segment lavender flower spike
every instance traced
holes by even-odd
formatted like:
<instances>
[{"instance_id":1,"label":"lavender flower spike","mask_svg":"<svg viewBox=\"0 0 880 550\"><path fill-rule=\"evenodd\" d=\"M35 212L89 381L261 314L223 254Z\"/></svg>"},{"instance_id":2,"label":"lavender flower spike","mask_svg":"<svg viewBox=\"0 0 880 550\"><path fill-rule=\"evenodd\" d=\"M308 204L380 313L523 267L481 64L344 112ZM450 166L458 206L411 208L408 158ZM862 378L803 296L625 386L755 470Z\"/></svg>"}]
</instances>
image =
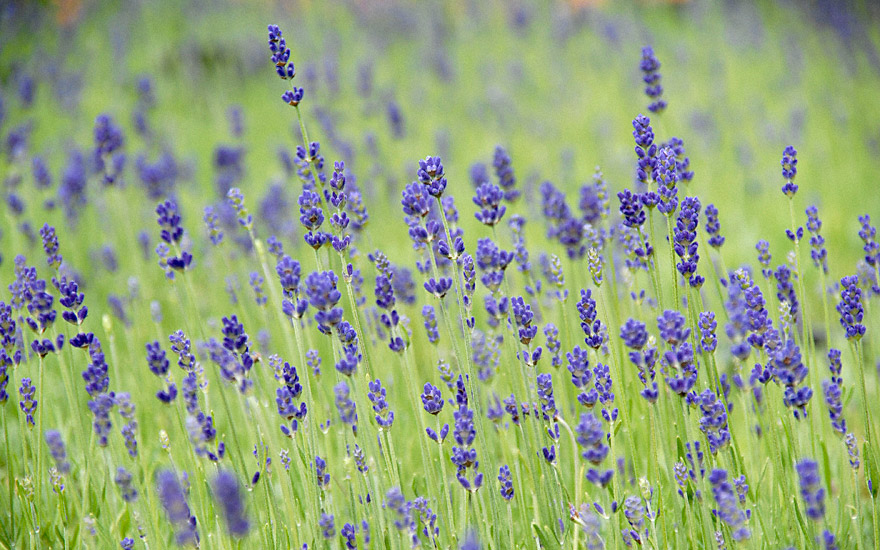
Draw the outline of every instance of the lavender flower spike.
<instances>
[{"instance_id":1,"label":"lavender flower spike","mask_svg":"<svg viewBox=\"0 0 880 550\"><path fill-rule=\"evenodd\" d=\"M245 515L241 487L234 473L228 470L220 470L216 476L212 487L214 496L222 509L225 517L228 531L231 536L238 538L246 536L250 528L250 523Z\"/></svg>"},{"instance_id":2,"label":"lavender flower spike","mask_svg":"<svg viewBox=\"0 0 880 550\"><path fill-rule=\"evenodd\" d=\"M175 540L178 545L198 545L199 537L196 527L196 519L192 514L186 500L186 494L175 473L169 470L162 470L157 476L157 491L168 518L174 528L175 534Z\"/></svg>"},{"instance_id":3,"label":"lavender flower spike","mask_svg":"<svg viewBox=\"0 0 880 550\"><path fill-rule=\"evenodd\" d=\"M645 92L651 102L647 109L654 113L661 113L667 107L667 102L662 99L663 89L661 83L661 75L659 71L661 65L655 54L651 46L647 46L642 49L642 59L640 64L640 68L643 73L643 81L646 85Z\"/></svg>"},{"instance_id":4,"label":"lavender flower spike","mask_svg":"<svg viewBox=\"0 0 880 550\"><path fill-rule=\"evenodd\" d=\"M798 190L798 185L793 183L797 172L797 151L790 145L784 149L781 162L782 168L782 174L785 179L785 183L782 188L783 193L790 198L794 196Z\"/></svg>"}]
</instances>

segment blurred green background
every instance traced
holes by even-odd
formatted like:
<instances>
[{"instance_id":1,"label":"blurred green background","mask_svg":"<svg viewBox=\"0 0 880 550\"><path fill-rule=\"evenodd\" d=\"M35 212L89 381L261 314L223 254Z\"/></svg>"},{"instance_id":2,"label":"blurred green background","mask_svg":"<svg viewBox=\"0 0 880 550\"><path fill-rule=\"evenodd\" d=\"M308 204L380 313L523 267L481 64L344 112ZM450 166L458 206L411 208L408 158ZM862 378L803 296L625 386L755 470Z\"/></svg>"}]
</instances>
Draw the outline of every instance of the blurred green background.
<instances>
[{"instance_id":1,"label":"blurred green background","mask_svg":"<svg viewBox=\"0 0 880 550\"><path fill-rule=\"evenodd\" d=\"M343 158L371 199L373 219L388 217L404 231L397 205L400 187L413 178L416 159L440 153L461 206L470 196L468 169L474 161L490 161L496 143L508 148L517 176L534 188L547 178L574 197L578 186L600 165L613 191L631 185L635 173L630 121L647 107L638 68L641 46L652 44L660 60L668 109L654 124L659 139L682 137L696 175L693 185L703 201L720 207L723 232L735 232L739 248L727 247L729 265L754 258L754 250L741 244L767 238L775 250L786 249L783 230L789 225L782 198L779 159L785 144L799 149L799 210L815 202L825 223L833 275L852 272L859 253L857 214L880 213L880 195L874 191L880 146L880 27L875 9L865 3L726 2L379 2L65 2L5 4L0 29L0 80L6 99L7 127L32 118L31 152L45 154L56 174L71 146L90 147L94 116L107 111L130 130L138 77L152 77L157 104L150 114L160 140L147 146L129 138L128 151L172 149L193 176L183 188L199 208L219 197L214 190L212 159L217 144L232 143L227 114L233 104L243 111L246 173L241 185L247 196L261 195L282 174L276 155L279 145L291 150L300 140L292 111L279 100L285 88L272 74L264 37L267 22L284 27L298 72L296 84L306 88L304 108L328 161ZM36 78L36 101L29 111L18 107L13 90L23 74ZM388 118L391 104L399 109L403 132L396 137Z\"/></svg>"}]
</instances>

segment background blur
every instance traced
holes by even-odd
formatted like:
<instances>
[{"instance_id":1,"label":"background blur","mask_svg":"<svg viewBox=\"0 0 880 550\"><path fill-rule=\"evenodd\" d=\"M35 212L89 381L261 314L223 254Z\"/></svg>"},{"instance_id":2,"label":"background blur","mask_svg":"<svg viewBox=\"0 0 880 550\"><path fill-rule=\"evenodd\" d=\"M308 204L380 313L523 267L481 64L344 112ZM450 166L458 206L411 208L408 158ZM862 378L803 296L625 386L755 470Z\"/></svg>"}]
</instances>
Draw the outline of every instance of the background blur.
<instances>
[{"instance_id":1,"label":"background blur","mask_svg":"<svg viewBox=\"0 0 880 550\"><path fill-rule=\"evenodd\" d=\"M797 147L802 202L818 204L832 252L852 266L860 254L857 214L880 214L880 194L875 192L880 154L880 27L877 8L865 2L608 2L576 0L565 2L294 2L92 2L61 0L49 3L3 2L0 23L0 88L5 110L2 135L27 124L27 152L47 156L52 173L59 174L68 150L91 147L94 116L106 111L126 128L128 153L151 161L168 152L175 158L177 188L190 201L193 223L202 206L222 196L220 146L243 153L244 173L235 175L248 198L265 196L273 183L286 181L278 148L291 151L300 138L293 112L279 100L285 88L272 73L265 41L266 23L277 23L284 29L298 74L295 84L305 88L304 110L328 160L344 159L367 195L386 201L395 228L405 229L398 212L399 191L414 175L415 160L439 153L462 201L470 194L469 169L474 162L490 162L495 144L508 148L517 176L535 191L546 178L573 195L599 164L614 191L630 185L635 175L631 120L647 106L638 68L642 46L652 44L660 60L668 111L654 121L659 140L673 135L683 138L701 196L720 207L723 230L743 232L738 243L765 238L781 246L789 217L774 215L781 202L779 157L789 142ZM275 187L276 196L294 204L299 185ZM138 113L148 115L150 136L132 132ZM230 127L230 112L239 112L244 134L237 139ZM753 258L754 250L746 247L726 251L739 261ZM151 103L138 88L143 78L151 84ZM383 220L381 207L371 206L374 220Z\"/></svg>"}]
</instances>

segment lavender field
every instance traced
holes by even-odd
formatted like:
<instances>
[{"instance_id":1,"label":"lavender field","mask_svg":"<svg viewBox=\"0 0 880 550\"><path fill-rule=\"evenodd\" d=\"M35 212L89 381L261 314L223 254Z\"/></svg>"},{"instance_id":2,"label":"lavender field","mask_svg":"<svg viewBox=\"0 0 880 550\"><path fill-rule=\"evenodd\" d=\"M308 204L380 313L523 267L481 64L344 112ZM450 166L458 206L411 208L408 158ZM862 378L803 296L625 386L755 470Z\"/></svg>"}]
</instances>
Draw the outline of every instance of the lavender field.
<instances>
[{"instance_id":1,"label":"lavender field","mask_svg":"<svg viewBox=\"0 0 880 550\"><path fill-rule=\"evenodd\" d=\"M0 4L0 289L0 548L547 549L651 548L880 549L880 243L880 194L875 190L880 149L880 10L860 2L446 2L84 2Z\"/></svg>"}]
</instances>

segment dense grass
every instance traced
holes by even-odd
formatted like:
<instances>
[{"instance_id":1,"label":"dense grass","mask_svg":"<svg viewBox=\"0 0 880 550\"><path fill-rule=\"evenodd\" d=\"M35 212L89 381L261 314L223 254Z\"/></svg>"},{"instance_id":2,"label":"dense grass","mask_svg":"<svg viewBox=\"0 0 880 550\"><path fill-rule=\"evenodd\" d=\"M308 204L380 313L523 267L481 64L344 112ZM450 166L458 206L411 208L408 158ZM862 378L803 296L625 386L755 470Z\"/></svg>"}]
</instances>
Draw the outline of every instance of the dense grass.
<instances>
[{"instance_id":1,"label":"dense grass","mask_svg":"<svg viewBox=\"0 0 880 550\"><path fill-rule=\"evenodd\" d=\"M29 146L21 157L0 159L6 194L23 199L23 214L4 206L3 286L14 281L13 258L21 253L44 279L54 275L36 233L45 222L57 228L64 273L79 280L90 314L81 328L58 319L46 335L95 333L109 366L109 390L130 393L136 410L138 454L126 454L118 405L107 447L99 446L81 374L95 358L69 345L41 360L30 351L27 309L15 312L26 357L9 375L0 458L0 546L112 548L127 536L156 549L173 544L172 530L156 489L162 471L187 472L188 502L204 547L343 547L342 526L369 522L372 547L406 548L417 537L425 546L458 547L470 530L484 547L621 547L634 527L647 547L710 547L720 535L728 547L811 547L826 530L842 549L877 546L876 473L869 489L870 452L878 452L873 402L878 398L876 292L864 286L866 338L848 341L838 321L839 284L864 259L858 215L880 219L880 197L872 191L880 139L879 79L860 47L845 47L833 30L813 23L807 14L771 3L730 9L696 2L680 7L619 5L573 13L566 7L530 8L521 27L512 7L450 3L442 9L305 4L290 12L261 3L215 7L170 3L154 6L88 8L78 26L61 29L47 14L8 10L3 23L0 80L6 115L0 134L31 123ZM592 278L586 257L574 258L548 233L538 185L549 179L564 193L573 216L578 216L578 192L600 165L609 190L611 211L596 226L619 232L618 191L635 188L632 120L647 108L638 66L644 44L652 44L661 62L667 111L652 120L658 142L681 136L695 177L677 193L719 207L724 246L709 250L703 211L699 222L699 273L707 279L698 293L674 275L664 216L654 211L650 236L657 253L651 270L629 270L618 238L596 245L604 260L602 285ZM441 154L468 253L475 255L478 239L491 238L506 251L517 245L507 222L517 213L527 220L523 234L533 269L527 276L512 263L496 296L525 297L539 331L528 349L544 348L538 365L525 364L514 315L493 326L482 304L487 288L478 282L473 309L476 331L461 330L460 268L438 267L457 282L442 302L423 292L421 276L400 209L400 193L427 154ZM300 110L312 140L320 140L328 178L337 159L364 194L371 221L355 235L350 257L305 246L296 203L304 182L283 170L276 153L302 143L296 112L278 99L286 87L273 73L265 41L265 24L281 24L306 94ZM658 365L659 401L648 404L619 332L628 318L644 321L660 354L673 348L658 332L657 316L677 308L686 319L700 366L695 392L719 388L716 375L741 376L746 387L732 389L725 413L733 442L714 454L700 430L701 411L670 392ZM799 346L813 393L803 420L783 404L783 386L769 380L758 408L748 378L755 364L773 364L772 344L736 360L724 328L738 308L726 304L733 270L747 265L784 344ZM575 429L588 409L578 403L564 354L584 345L577 304L581 289L591 289L607 338L588 361L609 366L615 401L594 407L620 410L615 422L598 421L611 451L598 468L615 471L607 489L588 481ZM281 310L281 288L266 238L275 233L306 275L319 268L336 271L345 319L357 328L363 359L350 379L335 371L343 344L318 332L311 307L301 322L290 322ZM165 406L154 395L164 385L148 368L144 345L156 340L167 353L178 390L184 381L167 337L180 329L190 338L207 382L199 402L228 448L219 463L194 453L182 396ZM125 129L127 162L122 185L108 187L90 172L86 203L71 216L60 207L46 209L75 147L91 156L95 116L108 112ZM156 207L133 166L138 153L154 160L163 150L174 153L181 174L169 196L179 205L194 265L170 281L156 264ZM494 230L475 221L469 167L476 161L490 163L497 143L506 148L523 195ZM219 145L244 148L239 186L256 224L250 234L233 222L220 246L212 246L202 219L203 207L224 202L214 155ZM457 480L451 456L457 394L443 383L438 360L462 377L475 419L481 489L469 494ZM376 315L374 249L413 274L415 301L396 291L406 352L392 352ZM243 323L256 364L246 377L254 386L241 394L200 344L222 336L222 318L234 314ZM275 354L296 367L309 413L293 438L282 435L275 399L279 382L268 359ZM823 394L828 348L843 349L842 413L861 450L861 466L853 470L843 438L831 426ZM538 402L537 374L551 375L558 416L488 419L494 395ZM743 501L727 503L749 513L749 538L738 542L708 479L716 467L749 485ZM773 268L790 263L800 313L788 331L775 279L762 277L754 248L759 238L769 240ZM229 537L220 501L236 499L212 485L219 470L235 474L251 526L246 538ZM828 251L827 277L810 261L808 235L795 247L784 230L805 223L804 209L817 204ZM437 515L437 538L395 526L394 487L411 506L425 502ZM811 521L795 464L816 459L826 512ZM56 492L47 469L54 464L40 430L59 430L72 468ZM396 420L390 430L377 429L366 383L380 378ZM146 113L152 136L135 133L136 82L149 75L157 102ZM270 226L259 203L273 182L284 188L286 225ZM478 381L472 351L482 338L497 342L495 376ZM674 472L697 440L705 453L704 466L680 493ZM783 196L779 159L789 143L798 149L797 195ZM345 381L359 412L357 435L341 420L333 388ZM27 376L37 383L36 427L27 427L17 391ZM698 313L712 310L718 323L718 349L701 352ZM559 301L540 256L558 255L569 297ZM449 400L436 418L425 413L418 395L429 381ZM30 169L33 156L45 158L54 180L51 189L36 189ZM114 478L120 465L132 472L139 498L127 503ZM440 343L430 344L420 314L425 303L436 307ZM27 108L15 94L23 74L36 79L36 100ZM511 468L514 498L503 500L496 479L503 464ZM559 329L560 363L554 365L544 328L551 323ZM267 304L259 305L248 282L253 272L263 277ZM227 118L231 106L240 107L245 131L233 136ZM361 290L343 280L349 260L365 277ZM442 447L424 434L445 424L453 429ZM392 102L402 113L402 135L395 135L387 113ZM315 454L326 460L330 483L316 483ZM322 537L321 514L335 517L335 536ZM306 351L315 349L322 362L319 376L306 363ZM641 506L647 506L647 531L632 525ZM369 471L358 471L354 443L364 450ZM372 77L369 92L358 85L365 66ZM546 462L541 449L553 445L558 457ZM402 516L421 523L417 509ZM116 266L102 259L112 249ZM536 278L544 288L531 296Z\"/></svg>"}]
</instances>

